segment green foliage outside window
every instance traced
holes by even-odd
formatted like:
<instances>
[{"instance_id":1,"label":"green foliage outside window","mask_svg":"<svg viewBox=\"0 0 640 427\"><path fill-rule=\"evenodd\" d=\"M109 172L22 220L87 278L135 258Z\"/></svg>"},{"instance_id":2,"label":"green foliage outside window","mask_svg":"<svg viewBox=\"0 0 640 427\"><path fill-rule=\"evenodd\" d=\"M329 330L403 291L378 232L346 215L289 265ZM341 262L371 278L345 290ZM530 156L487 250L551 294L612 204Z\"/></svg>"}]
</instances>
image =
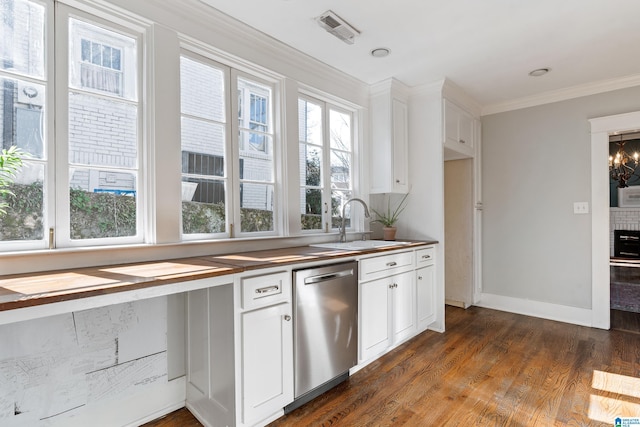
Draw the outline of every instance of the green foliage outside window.
<instances>
[{"instance_id":1,"label":"green foliage outside window","mask_svg":"<svg viewBox=\"0 0 640 427\"><path fill-rule=\"evenodd\" d=\"M0 216L4 216L9 205L7 198L14 195L10 188L23 165L24 152L15 146L13 146L8 149L3 149L0 155Z\"/></svg>"}]
</instances>

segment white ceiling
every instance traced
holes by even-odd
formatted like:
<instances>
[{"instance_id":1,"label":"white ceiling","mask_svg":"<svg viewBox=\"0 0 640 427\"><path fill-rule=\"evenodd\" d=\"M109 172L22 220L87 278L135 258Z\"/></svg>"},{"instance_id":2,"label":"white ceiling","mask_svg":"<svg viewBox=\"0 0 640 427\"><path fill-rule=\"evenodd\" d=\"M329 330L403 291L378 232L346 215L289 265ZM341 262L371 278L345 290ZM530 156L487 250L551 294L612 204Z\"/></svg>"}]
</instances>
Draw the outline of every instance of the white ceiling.
<instances>
[{"instance_id":1,"label":"white ceiling","mask_svg":"<svg viewBox=\"0 0 640 427\"><path fill-rule=\"evenodd\" d=\"M585 84L640 75L640 0L357 0L201 0L206 3L276 39L329 65L370 84L393 77L410 86L417 86L448 78L482 105L492 105ZM361 32L353 45L348 45L328 33L316 24L315 18L330 9ZM377 47L387 47L393 52L387 58L372 58L368 52ZM529 77L529 71L543 67L552 68L551 72L541 77Z\"/></svg>"}]
</instances>

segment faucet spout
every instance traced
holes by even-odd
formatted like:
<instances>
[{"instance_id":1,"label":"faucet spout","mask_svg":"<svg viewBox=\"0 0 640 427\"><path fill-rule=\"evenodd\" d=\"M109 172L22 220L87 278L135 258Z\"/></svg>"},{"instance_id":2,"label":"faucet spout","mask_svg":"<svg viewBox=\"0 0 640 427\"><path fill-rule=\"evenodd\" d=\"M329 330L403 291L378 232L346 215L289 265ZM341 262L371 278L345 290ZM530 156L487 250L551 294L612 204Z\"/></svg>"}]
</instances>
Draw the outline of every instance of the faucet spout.
<instances>
[{"instance_id":1,"label":"faucet spout","mask_svg":"<svg viewBox=\"0 0 640 427\"><path fill-rule=\"evenodd\" d=\"M345 216L345 209L348 204L352 202L359 202L363 206L364 210L364 214L366 218L369 218L370 216L369 210L367 205L362 199L358 198L352 198L347 200L342 207L342 215L339 240L341 242L346 242Z\"/></svg>"}]
</instances>

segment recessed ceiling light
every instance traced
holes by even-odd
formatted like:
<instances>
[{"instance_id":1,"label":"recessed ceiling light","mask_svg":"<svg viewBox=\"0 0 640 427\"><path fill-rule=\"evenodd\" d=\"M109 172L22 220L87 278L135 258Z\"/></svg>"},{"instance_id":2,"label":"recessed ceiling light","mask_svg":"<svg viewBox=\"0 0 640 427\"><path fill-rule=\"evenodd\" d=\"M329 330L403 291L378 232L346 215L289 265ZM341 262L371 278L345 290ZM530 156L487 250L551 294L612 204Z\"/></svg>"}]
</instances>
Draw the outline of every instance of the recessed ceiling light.
<instances>
[{"instance_id":1,"label":"recessed ceiling light","mask_svg":"<svg viewBox=\"0 0 640 427\"><path fill-rule=\"evenodd\" d=\"M378 58L382 58L387 56L391 53L390 49L386 48L378 48L371 50L370 54L374 57Z\"/></svg>"},{"instance_id":2,"label":"recessed ceiling light","mask_svg":"<svg viewBox=\"0 0 640 427\"><path fill-rule=\"evenodd\" d=\"M551 69L549 68L540 68L535 70L534 70L529 73L530 76L537 77L542 76L548 73Z\"/></svg>"}]
</instances>

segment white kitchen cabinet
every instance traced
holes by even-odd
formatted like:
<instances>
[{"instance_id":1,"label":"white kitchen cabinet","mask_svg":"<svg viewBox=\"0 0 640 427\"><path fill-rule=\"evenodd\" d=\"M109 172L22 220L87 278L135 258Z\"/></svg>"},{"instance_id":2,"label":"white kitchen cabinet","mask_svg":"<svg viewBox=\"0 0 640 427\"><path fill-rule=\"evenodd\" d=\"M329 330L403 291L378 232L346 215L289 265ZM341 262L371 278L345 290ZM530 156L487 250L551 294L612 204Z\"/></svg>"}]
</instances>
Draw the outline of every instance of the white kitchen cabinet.
<instances>
[{"instance_id":1,"label":"white kitchen cabinet","mask_svg":"<svg viewBox=\"0 0 640 427\"><path fill-rule=\"evenodd\" d=\"M293 401L293 351L291 311L291 306L288 302L252 311L241 314L242 344L242 422L246 425L251 425L272 415Z\"/></svg>"},{"instance_id":2,"label":"white kitchen cabinet","mask_svg":"<svg viewBox=\"0 0 640 427\"><path fill-rule=\"evenodd\" d=\"M371 119L370 184L370 193L374 194L383 193L407 193L409 189L408 168L408 114L406 88L397 81L391 79L372 86L370 102Z\"/></svg>"},{"instance_id":3,"label":"white kitchen cabinet","mask_svg":"<svg viewBox=\"0 0 640 427\"><path fill-rule=\"evenodd\" d=\"M391 305L390 301L391 293L389 287L392 283L388 278L384 278L365 283L360 285L360 314L359 318L360 322L360 360L366 360L376 355L381 353L386 349L391 346L391 332L389 327L391 318L389 314Z\"/></svg>"},{"instance_id":4,"label":"white kitchen cabinet","mask_svg":"<svg viewBox=\"0 0 640 427\"><path fill-rule=\"evenodd\" d=\"M443 99L443 115L444 119L443 132L443 143L446 148L455 152L453 155L448 155L449 159L458 158L469 158L474 157L475 133L475 120L473 116L447 99Z\"/></svg>"},{"instance_id":5,"label":"white kitchen cabinet","mask_svg":"<svg viewBox=\"0 0 640 427\"><path fill-rule=\"evenodd\" d=\"M393 343L399 342L414 335L416 331L415 300L415 291L414 272L410 271L392 277L393 281L391 289L390 287L393 318L391 326Z\"/></svg>"},{"instance_id":6,"label":"white kitchen cabinet","mask_svg":"<svg viewBox=\"0 0 640 427\"><path fill-rule=\"evenodd\" d=\"M413 259L415 253L411 251L365 259L360 262L360 361L365 361L381 353L401 341L414 335L416 331L415 290Z\"/></svg>"},{"instance_id":7,"label":"white kitchen cabinet","mask_svg":"<svg viewBox=\"0 0 640 427\"><path fill-rule=\"evenodd\" d=\"M239 425L246 426L254 425L281 411L283 407L292 402L294 397L293 382L293 332L290 272L275 272L241 279L241 298L242 304L239 308L239 344L240 362L238 367L239 381L238 399L240 406L238 410Z\"/></svg>"},{"instance_id":8,"label":"white kitchen cabinet","mask_svg":"<svg viewBox=\"0 0 640 427\"><path fill-rule=\"evenodd\" d=\"M420 268L416 270L416 295L417 325L418 331L425 331L429 325L434 322L435 318L435 266L433 263L432 265Z\"/></svg>"},{"instance_id":9,"label":"white kitchen cabinet","mask_svg":"<svg viewBox=\"0 0 640 427\"><path fill-rule=\"evenodd\" d=\"M416 250L416 298L417 328L419 332L426 330L429 325L435 321L435 274L436 270L435 257L435 248L432 246L427 248Z\"/></svg>"}]
</instances>

